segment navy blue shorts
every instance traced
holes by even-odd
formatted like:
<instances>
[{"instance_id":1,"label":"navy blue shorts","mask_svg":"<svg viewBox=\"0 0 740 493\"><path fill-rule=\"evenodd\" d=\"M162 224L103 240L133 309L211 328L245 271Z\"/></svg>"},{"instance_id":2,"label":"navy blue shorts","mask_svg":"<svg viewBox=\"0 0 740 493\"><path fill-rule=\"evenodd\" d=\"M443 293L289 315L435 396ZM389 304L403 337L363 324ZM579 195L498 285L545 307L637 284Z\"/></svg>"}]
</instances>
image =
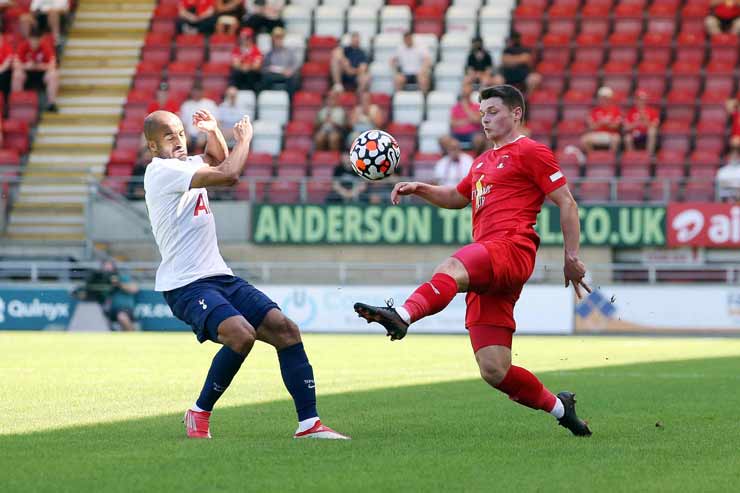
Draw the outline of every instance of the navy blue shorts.
<instances>
[{"instance_id":1,"label":"navy blue shorts","mask_svg":"<svg viewBox=\"0 0 740 493\"><path fill-rule=\"evenodd\" d=\"M163 293L165 299L175 316L191 326L197 337L198 341L202 343L207 340L218 342L217 328L226 319L233 316L241 315L256 329L260 326L267 313L274 308L279 308L277 304L259 290L243 279L233 276L221 275L201 279L182 287Z\"/></svg>"}]
</instances>

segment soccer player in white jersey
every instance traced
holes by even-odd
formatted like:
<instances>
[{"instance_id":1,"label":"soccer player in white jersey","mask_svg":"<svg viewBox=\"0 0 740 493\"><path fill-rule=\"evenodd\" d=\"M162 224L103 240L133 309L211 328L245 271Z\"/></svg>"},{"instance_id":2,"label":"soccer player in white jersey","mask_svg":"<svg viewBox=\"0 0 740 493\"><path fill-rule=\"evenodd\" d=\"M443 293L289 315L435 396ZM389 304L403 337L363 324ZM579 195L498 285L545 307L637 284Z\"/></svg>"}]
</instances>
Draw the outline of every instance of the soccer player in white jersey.
<instances>
[{"instance_id":1,"label":"soccer player in white jersey","mask_svg":"<svg viewBox=\"0 0 740 493\"><path fill-rule=\"evenodd\" d=\"M153 231L162 259L156 275L155 289L162 292L174 315L191 326L200 343L209 340L224 346L215 355L200 395L193 406L186 411L184 420L188 438L211 438L209 420L215 403L227 388L257 340L265 342L276 348L284 384L294 400L299 422L294 438L349 439L321 423L317 411L313 371L303 347L299 330L295 323L286 317L272 300L247 282L235 276L224 261L218 249L215 224L206 188L210 186L231 186L238 182L246 162L252 137L252 125L246 116L234 125L235 146L230 154L217 122L210 112L201 109L193 117L193 123L198 130L208 135L204 155L188 156L184 126L176 114L157 110L145 118L144 131L148 147L154 157L146 169L144 182L146 203Z\"/></svg>"}]
</instances>

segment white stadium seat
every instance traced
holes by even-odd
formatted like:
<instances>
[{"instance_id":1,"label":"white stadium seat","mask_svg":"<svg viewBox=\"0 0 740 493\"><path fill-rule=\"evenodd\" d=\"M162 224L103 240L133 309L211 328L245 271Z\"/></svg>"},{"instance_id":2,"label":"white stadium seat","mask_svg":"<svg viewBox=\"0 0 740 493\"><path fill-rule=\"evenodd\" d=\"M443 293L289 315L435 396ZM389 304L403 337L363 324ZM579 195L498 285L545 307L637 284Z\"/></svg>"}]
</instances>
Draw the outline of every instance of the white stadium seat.
<instances>
[{"instance_id":1,"label":"white stadium seat","mask_svg":"<svg viewBox=\"0 0 740 493\"><path fill-rule=\"evenodd\" d=\"M284 39L284 46L289 49L292 49L300 63L304 63L303 62L305 58L306 44L306 38L302 35L291 33L287 33Z\"/></svg>"},{"instance_id":2,"label":"white stadium seat","mask_svg":"<svg viewBox=\"0 0 740 493\"><path fill-rule=\"evenodd\" d=\"M311 34L311 15L312 11L310 7L292 4L284 7L282 14L282 18L285 23L287 32L299 34L305 37L309 37Z\"/></svg>"},{"instance_id":3,"label":"white stadium seat","mask_svg":"<svg viewBox=\"0 0 740 493\"><path fill-rule=\"evenodd\" d=\"M261 52L265 55L270 51L272 46L272 41L270 33L259 33L256 38L256 42L257 46Z\"/></svg>"},{"instance_id":4,"label":"white stadium seat","mask_svg":"<svg viewBox=\"0 0 740 493\"><path fill-rule=\"evenodd\" d=\"M318 1L320 0L291 0L290 4L293 5L297 5L304 6L312 10L318 6L320 2Z\"/></svg>"},{"instance_id":5,"label":"white stadium seat","mask_svg":"<svg viewBox=\"0 0 740 493\"><path fill-rule=\"evenodd\" d=\"M426 106L427 116L427 120L432 121L444 122L449 124L451 107L454 106L457 100L457 94L453 92L449 91L434 90L427 95Z\"/></svg>"},{"instance_id":6,"label":"white stadium seat","mask_svg":"<svg viewBox=\"0 0 740 493\"><path fill-rule=\"evenodd\" d=\"M282 125L286 123L289 119L290 113L290 100L287 91L280 91L266 90L259 93L257 100L258 112L258 116L260 120L272 121Z\"/></svg>"},{"instance_id":7,"label":"white stadium seat","mask_svg":"<svg viewBox=\"0 0 740 493\"><path fill-rule=\"evenodd\" d=\"M447 33L442 37L440 45L440 59L443 61L459 61L460 65L464 67L471 45L471 39L464 33L456 32L458 33Z\"/></svg>"},{"instance_id":8,"label":"white stadium seat","mask_svg":"<svg viewBox=\"0 0 740 493\"><path fill-rule=\"evenodd\" d=\"M328 6L338 7L346 10L347 9L352 5L352 0L323 0L321 5ZM362 3L366 3L368 2L364 2Z\"/></svg>"},{"instance_id":9,"label":"white stadium seat","mask_svg":"<svg viewBox=\"0 0 740 493\"><path fill-rule=\"evenodd\" d=\"M431 58L432 62L436 61L438 56L439 44L439 40L435 34L429 33L425 33L421 34L414 34L413 36L414 44L421 46L426 48Z\"/></svg>"},{"instance_id":10,"label":"white stadium seat","mask_svg":"<svg viewBox=\"0 0 740 493\"><path fill-rule=\"evenodd\" d=\"M411 30L411 26L412 16L410 8L406 5L392 5L390 6L386 6L381 9L381 15L380 32L407 32Z\"/></svg>"},{"instance_id":11,"label":"white stadium seat","mask_svg":"<svg viewBox=\"0 0 740 493\"><path fill-rule=\"evenodd\" d=\"M369 40L373 38L378 31L378 9L372 7L360 6L353 6L348 10L347 17L347 33L358 32L364 40Z\"/></svg>"},{"instance_id":12,"label":"white stadium seat","mask_svg":"<svg viewBox=\"0 0 740 493\"><path fill-rule=\"evenodd\" d=\"M460 6L465 7L471 9L478 10L482 4L482 0L452 0L452 6Z\"/></svg>"},{"instance_id":13,"label":"white stadium seat","mask_svg":"<svg viewBox=\"0 0 740 493\"><path fill-rule=\"evenodd\" d=\"M254 135L251 146L252 153L265 153L275 155L279 155L282 145L282 128L280 124L274 121L267 121L259 119L253 122L253 131Z\"/></svg>"},{"instance_id":14,"label":"white stadium seat","mask_svg":"<svg viewBox=\"0 0 740 493\"><path fill-rule=\"evenodd\" d=\"M446 33L464 33L471 39L477 30L477 9L464 6L453 6L447 9L445 16L446 24Z\"/></svg>"},{"instance_id":15,"label":"white stadium seat","mask_svg":"<svg viewBox=\"0 0 740 493\"><path fill-rule=\"evenodd\" d=\"M459 94L464 74L462 65L464 65L464 59L462 64L458 61L448 62L444 61L437 63L434 69L434 81L436 90L454 92L452 93Z\"/></svg>"},{"instance_id":16,"label":"white stadium seat","mask_svg":"<svg viewBox=\"0 0 740 493\"><path fill-rule=\"evenodd\" d=\"M386 1L387 0L355 0L355 4L358 5L362 5L366 7L373 8L377 10L379 10L385 5Z\"/></svg>"},{"instance_id":17,"label":"white stadium seat","mask_svg":"<svg viewBox=\"0 0 740 493\"><path fill-rule=\"evenodd\" d=\"M371 77L371 92L376 92L388 94L392 94L394 90L394 73L389 63L387 62L380 62L374 61L369 66L369 70Z\"/></svg>"},{"instance_id":18,"label":"white stadium seat","mask_svg":"<svg viewBox=\"0 0 740 493\"><path fill-rule=\"evenodd\" d=\"M448 122L443 122L432 120L425 120L419 127L419 152L426 153L440 153L441 149L439 145L439 139L441 136L448 135L450 130Z\"/></svg>"},{"instance_id":19,"label":"white stadium seat","mask_svg":"<svg viewBox=\"0 0 740 493\"><path fill-rule=\"evenodd\" d=\"M256 97L254 92L250 90L240 90L237 94L236 102L236 106L244 113L248 115L251 119L255 119L256 107Z\"/></svg>"},{"instance_id":20,"label":"white stadium seat","mask_svg":"<svg viewBox=\"0 0 740 493\"><path fill-rule=\"evenodd\" d=\"M375 36L373 40L373 60L382 63L388 63L399 47L403 42L403 38L401 33L392 32L390 33L383 33Z\"/></svg>"},{"instance_id":21,"label":"white stadium seat","mask_svg":"<svg viewBox=\"0 0 740 493\"><path fill-rule=\"evenodd\" d=\"M481 8L479 18L479 32L482 38L501 38L505 39L508 35L511 16L511 11L505 11L503 13L501 8L495 5L489 5Z\"/></svg>"},{"instance_id":22,"label":"white stadium seat","mask_svg":"<svg viewBox=\"0 0 740 493\"><path fill-rule=\"evenodd\" d=\"M314 10L314 34L324 36L332 36L339 39L345 31L345 9L341 7L323 5Z\"/></svg>"},{"instance_id":23,"label":"white stadium seat","mask_svg":"<svg viewBox=\"0 0 740 493\"><path fill-rule=\"evenodd\" d=\"M422 122L424 115L424 97L422 91L398 91L393 96L393 121L399 123L407 123L417 125Z\"/></svg>"}]
</instances>

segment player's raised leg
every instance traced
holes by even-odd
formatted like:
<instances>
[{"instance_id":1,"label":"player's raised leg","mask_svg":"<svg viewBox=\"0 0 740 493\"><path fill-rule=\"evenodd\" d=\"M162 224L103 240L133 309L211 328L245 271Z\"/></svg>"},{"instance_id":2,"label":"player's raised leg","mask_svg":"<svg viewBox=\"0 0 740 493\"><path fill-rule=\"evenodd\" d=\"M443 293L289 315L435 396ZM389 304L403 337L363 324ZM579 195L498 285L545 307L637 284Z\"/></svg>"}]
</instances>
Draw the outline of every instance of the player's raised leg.
<instances>
[{"instance_id":1,"label":"player's raised leg","mask_svg":"<svg viewBox=\"0 0 740 493\"><path fill-rule=\"evenodd\" d=\"M293 438L350 439L321 423L316 406L316 394L313 370L305 351L297 325L283 314L279 309L273 308L267 314L257 331L257 338L271 345L276 348L283 380L287 390L293 398L298 418L298 427Z\"/></svg>"},{"instance_id":2,"label":"player's raised leg","mask_svg":"<svg viewBox=\"0 0 740 493\"><path fill-rule=\"evenodd\" d=\"M509 396L511 400L525 406L550 413L557 419L559 424L570 430L576 436L590 436L591 432L586 423L578 418L575 409L575 395L568 392L562 392L556 396L542 384L536 376L525 368L517 366L511 364L511 350L509 346L503 345L491 345L477 348L475 355L482 378L490 385ZM471 330L471 337L475 349L476 340L480 341L485 338L494 339L498 338L504 344L511 341L511 332L504 328L488 327L479 327ZM484 330L487 335L481 335Z\"/></svg>"}]
</instances>

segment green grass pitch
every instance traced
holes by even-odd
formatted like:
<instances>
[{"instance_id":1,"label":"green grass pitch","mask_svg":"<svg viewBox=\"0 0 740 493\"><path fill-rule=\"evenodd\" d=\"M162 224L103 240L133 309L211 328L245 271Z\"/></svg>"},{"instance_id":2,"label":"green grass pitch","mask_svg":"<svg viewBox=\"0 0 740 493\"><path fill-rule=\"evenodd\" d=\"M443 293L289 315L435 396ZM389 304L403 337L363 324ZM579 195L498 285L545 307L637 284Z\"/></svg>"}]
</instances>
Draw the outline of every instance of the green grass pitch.
<instances>
[{"instance_id":1,"label":"green grass pitch","mask_svg":"<svg viewBox=\"0 0 740 493\"><path fill-rule=\"evenodd\" d=\"M296 415L281 382L275 351L259 343L212 416L213 441L187 441L180 417L197 395L216 345L199 346L190 334L120 334L0 333L0 488L1 492L62 491L130 492L301 491L381 492L392 491L599 491L738 491L740 480L740 340L603 337L515 337L515 362L534 370L550 389L577 391L580 415L589 420L595 435L589 439L573 437L550 416L514 404L481 381L466 337L409 335L404 341L391 343L379 335L308 335L304 338L317 380L319 410L325 423L354 437L350 442L292 440Z\"/></svg>"}]
</instances>

